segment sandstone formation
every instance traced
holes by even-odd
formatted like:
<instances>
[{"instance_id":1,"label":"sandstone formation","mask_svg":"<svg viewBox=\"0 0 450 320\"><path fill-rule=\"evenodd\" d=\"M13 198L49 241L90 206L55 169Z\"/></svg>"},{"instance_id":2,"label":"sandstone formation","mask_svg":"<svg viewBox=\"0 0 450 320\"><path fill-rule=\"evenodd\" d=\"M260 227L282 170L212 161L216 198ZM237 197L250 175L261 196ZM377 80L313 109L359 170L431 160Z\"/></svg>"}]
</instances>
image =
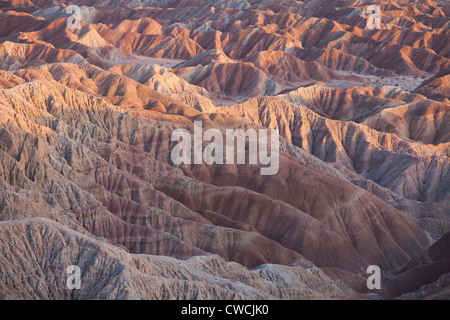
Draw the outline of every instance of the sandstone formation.
<instances>
[{"instance_id":1,"label":"sandstone formation","mask_svg":"<svg viewBox=\"0 0 450 320\"><path fill-rule=\"evenodd\" d=\"M449 297L450 171L450 111L449 78L450 58L450 6L440 1L380 0L383 29L367 30L367 1L215 0L151 1L76 0L68 1L0 1L0 299L372 299L437 299ZM227 129L280 129L279 171L271 176L260 175L262 164L175 164L170 153L176 143L170 139L175 130L184 129L193 134L193 122L202 121L203 129L216 128L225 135ZM80 291L66 290L67 266L81 265L86 283ZM370 291L365 284L367 266L378 265L382 271L382 290ZM66 11L68 4L80 6L79 29L67 27L72 14Z\"/></svg>"}]
</instances>

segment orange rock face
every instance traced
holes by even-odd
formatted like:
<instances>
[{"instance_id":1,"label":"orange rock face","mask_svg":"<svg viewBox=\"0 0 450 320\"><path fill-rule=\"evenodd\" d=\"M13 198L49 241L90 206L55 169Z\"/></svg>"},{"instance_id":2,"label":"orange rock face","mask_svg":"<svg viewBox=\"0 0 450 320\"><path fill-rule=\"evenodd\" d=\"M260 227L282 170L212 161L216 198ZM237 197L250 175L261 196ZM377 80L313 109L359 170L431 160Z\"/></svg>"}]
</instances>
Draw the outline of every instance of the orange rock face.
<instances>
[{"instance_id":1,"label":"orange rock face","mask_svg":"<svg viewBox=\"0 0 450 320\"><path fill-rule=\"evenodd\" d=\"M44 267L51 262L56 268L83 262L87 267L101 265L100 271L88 274L99 286L85 289L72 298L284 299L405 298L449 298L450 173L450 60L449 5L431 1L380 1L382 29L368 30L364 2L318 1L194 0L170 2L136 1L68 1L47 1L0 1L0 245L0 299L68 298L57 273ZM262 164L176 164L171 153L176 144L172 134L181 128L194 136L194 121L202 121L203 131L216 128L224 137L229 129L279 129L280 138L279 170L273 175L261 175ZM24 280L37 268L51 280L46 288L29 290ZM366 269L372 264L381 267L382 290L368 290ZM69 28L67 22L75 17L65 11L68 3L79 6L79 28ZM14 263L24 266L23 271L11 272Z\"/></svg>"}]
</instances>

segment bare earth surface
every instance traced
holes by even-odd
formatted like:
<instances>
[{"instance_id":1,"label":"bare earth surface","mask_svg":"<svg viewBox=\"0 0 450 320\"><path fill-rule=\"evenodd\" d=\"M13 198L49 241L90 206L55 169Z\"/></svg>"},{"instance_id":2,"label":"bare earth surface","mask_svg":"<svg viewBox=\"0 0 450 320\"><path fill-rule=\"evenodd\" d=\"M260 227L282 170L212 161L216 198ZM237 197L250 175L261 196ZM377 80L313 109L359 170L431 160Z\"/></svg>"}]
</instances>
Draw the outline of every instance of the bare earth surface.
<instances>
[{"instance_id":1,"label":"bare earth surface","mask_svg":"<svg viewBox=\"0 0 450 320\"><path fill-rule=\"evenodd\" d=\"M26 1L0 1L0 299L449 299L450 288L450 3L443 1L377 1L382 10L382 30L367 30L365 9L370 1L257 1L253 0L131 1ZM280 133L280 169L274 176L260 176L261 165L175 165L170 156L173 130L182 128L193 132L193 121L202 121L203 129L278 128ZM368 265L379 265L382 271L382 290L369 290L366 285ZM77 264L82 269L82 290L68 290L66 268ZM68 29L68 3L81 6L80 29Z\"/></svg>"}]
</instances>

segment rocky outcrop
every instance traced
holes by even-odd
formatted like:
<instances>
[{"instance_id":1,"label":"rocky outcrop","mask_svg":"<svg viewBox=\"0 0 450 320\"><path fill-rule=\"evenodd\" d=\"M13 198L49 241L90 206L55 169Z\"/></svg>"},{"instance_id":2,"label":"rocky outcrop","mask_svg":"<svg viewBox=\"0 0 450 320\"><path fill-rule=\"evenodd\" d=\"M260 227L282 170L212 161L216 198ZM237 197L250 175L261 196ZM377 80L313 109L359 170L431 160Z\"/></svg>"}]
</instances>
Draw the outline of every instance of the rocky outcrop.
<instances>
[{"instance_id":1,"label":"rocky outcrop","mask_svg":"<svg viewBox=\"0 0 450 320\"><path fill-rule=\"evenodd\" d=\"M431 99L439 100L449 103L450 95L450 67L439 71L438 73L429 79L424 81L415 91L416 92L424 95Z\"/></svg>"},{"instance_id":2,"label":"rocky outcrop","mask_svg":"<svg viewBox=\"0 0 450 320\"><path fill-rule=\"evenodd\" d=\"M448 7L439 2L381 1L383 30L366 30L365 1L275 1L240 0L138 1L47 1L0 1L0 299L275 299L401 298L440 298L448 295L448 267L445 243L449 230L449 105L446 93L449 59ZM175 165L169 154L176 143L170 139L174 130L185 129L192 133L194 121L202 121L203 129L252 129L278 128L281 134L279 171L273 176L260 176L261 165ZM67 265L81 264L85 271L86 286L80 291L68 291L64 285ZM383 288L375 294L365 286L367 265L381 266ZM67 4L81 5L80 29L67 29Z\"/></svg>"}]
</instances>

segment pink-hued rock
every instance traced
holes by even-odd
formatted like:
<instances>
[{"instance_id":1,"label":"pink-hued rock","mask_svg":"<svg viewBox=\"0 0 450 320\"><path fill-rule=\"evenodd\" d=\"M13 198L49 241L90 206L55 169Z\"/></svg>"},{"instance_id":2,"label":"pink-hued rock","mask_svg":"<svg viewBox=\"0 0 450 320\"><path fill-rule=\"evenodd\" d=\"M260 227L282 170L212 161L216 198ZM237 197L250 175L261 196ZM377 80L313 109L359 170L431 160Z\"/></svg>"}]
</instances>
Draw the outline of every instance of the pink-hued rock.
<instances>
[{"instance_id":1,"label":"pink-hued rock","mask_svg":"<svg viewBox=\"0 0 450 320\"><path fill-rule=\"evenodd\" d=\"M120 299L253 299L442 298L448 297L448 235L450 231L450 107L448 97L450 7L438 1L380 0L383 30L368 30L365 2L270 0L214 0L152 1L75 0L67 1L0 1L0 299L60 299L77 298ZM170 140L175 129L185 129L193 134L194 121L201 121L204 130L215 128L225 134L227 129L278 129L280 134L279 170L272 176L261 175L261 165L174 164L170 154L176 142ZM75 260L91 268L89 286L74 296L66 291L59 270ZM382 290L372 292L365 284L367 266L378 265L382 271ZM81 20L79 29L69 29L66 4L80 5ZM49 280L38 288L41 280L25 281L36 274Z\"/></svg>"}]
</instances>

